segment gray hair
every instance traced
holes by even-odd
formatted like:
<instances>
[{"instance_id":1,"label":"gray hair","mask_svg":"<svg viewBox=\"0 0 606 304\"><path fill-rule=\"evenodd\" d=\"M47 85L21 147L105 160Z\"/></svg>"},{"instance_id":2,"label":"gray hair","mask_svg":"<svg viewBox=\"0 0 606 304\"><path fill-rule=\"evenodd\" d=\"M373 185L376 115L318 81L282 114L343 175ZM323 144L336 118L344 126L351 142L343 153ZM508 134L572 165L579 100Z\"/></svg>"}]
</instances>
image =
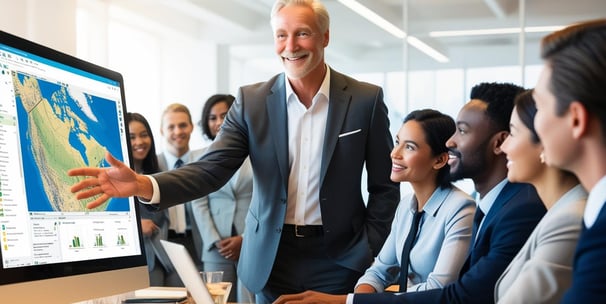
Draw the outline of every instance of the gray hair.
<instances>
[{"instance_id":1,"label":"gray hair","mask_svg":"<svg viewBox=\"0 0 606 304\"><path fill-rule=\"evenodd\" d=\"M329 30L330 20L329 14L325 6L318 0L277 0L274 4L271 11L270 20L273 27L273 21L278 12L283 8L287 6L294 5L298 5L305 6L310 8L314 11L316 18L316 24L320 30L322 34L326 33Z\"/></svg>"}]
</instances>

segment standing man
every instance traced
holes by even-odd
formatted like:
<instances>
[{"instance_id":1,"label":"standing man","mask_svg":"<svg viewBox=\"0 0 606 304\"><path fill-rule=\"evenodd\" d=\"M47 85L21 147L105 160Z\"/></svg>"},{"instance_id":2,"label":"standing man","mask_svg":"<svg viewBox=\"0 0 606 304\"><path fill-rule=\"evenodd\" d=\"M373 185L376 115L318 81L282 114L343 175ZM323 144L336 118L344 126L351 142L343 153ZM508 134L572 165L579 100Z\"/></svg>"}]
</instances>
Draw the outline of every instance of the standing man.
<instances>
[{"instance_id":1,"label":"standing man","mask_svg":"<svg viewBox=\"0 0 606 304\"><path fill-rule=\"evenodd\" d=\"M254 174L253 197L246 220L244 238L238 268L240 278L249 289L257 294L258 303L273 301L282 294L298 292L309 289L332 293L351 292L357 280L371 263L387 236L399 198L399 185L390 181L391 160L389 155L393 145L382 88L357 81L330 68L324 61L324 48L329 44L329 16L323 4L316 0L278 0L272 8L271 19L276 52L286 71L265 82L242 87L217 137L201 160L177 170L148 177L136 174L108 155L112 168L85 168L70 170L70 175L87 175L92 177L75 184L72 191L85 190L76 197L85 198L100 194L91 207L112 197L138 195L161 209L205 195L220 189L249 155ZM361 192L361 178L364 167L367 171L368 201L364 202Z\"/></svg>"},{"instance_id":2,"label":"standing man","mask_svg":"<svg viewBox=\"0 0 606 304\"><path fill-rule=\"evenodd\" d=\"M165 148L164 152L158 155L158 160L160 171L165 171L178 168L185 164L198 160L203 155L203 150L198 150L190 151L189 144L190 138L193 131L193 125L189 109L184 104L174 103L166 107L162 114L161 125L161 134L165 140ZM168 241L179 243L185 246L188 250L194 261L197 265L199 271L203 270L201 258L202 246L201 236L196 225L194 223L194 218L191 210L191 201L187 203L168 208L169 220ZM166 286L183 286L183 284L174 271L167 276L166 281Z\"/></svg>"},{"instance_id":3,"label":"standing man","mask_svg":"<svg viewBox=\"0 0 606 304\"><path fill-rule=\"evenodd\" d=\"M481 83L472 88L471 99L460 111L456 121L457 129L452 137L446 142L450 156L451 175L453 179L471 178L478 194L470 252L457 281L442 288L419 292L413 292L396 295L392 293L356 294L345 296L336 296L310 292L282 297L276 303L282 304L300 300L304 303L348 303L363 304L380 303L384 304L395 303L492 303L494 299L494 287L497 280L524 244L531 233L546 211L535 190L531 185L511 183L507 181L507 159L500 147L509 134L509 123L516 95L522 92L524 88L511 84L489 83Z\"/></svg>"},{"instance_id":4,"label":"standing man","mask_svg":"<svg viewBox=\"0 0 606 304\"><path fill-rule=\"evenodd\" d=\"M606 298L606 210L603 205L606 201L606 162L603 158L606 154L606 18L577 24L551 34L545 37L542 42L542 54L545 64L534 92L537 108L535 119L535 126L545 150L545 159L548 164L573 172L579 179L582 185L590 191L584 215L583 227L576 250L574 259L572 285L564 295L562 303L603 303Z\"/></svg>"}]
</instances>

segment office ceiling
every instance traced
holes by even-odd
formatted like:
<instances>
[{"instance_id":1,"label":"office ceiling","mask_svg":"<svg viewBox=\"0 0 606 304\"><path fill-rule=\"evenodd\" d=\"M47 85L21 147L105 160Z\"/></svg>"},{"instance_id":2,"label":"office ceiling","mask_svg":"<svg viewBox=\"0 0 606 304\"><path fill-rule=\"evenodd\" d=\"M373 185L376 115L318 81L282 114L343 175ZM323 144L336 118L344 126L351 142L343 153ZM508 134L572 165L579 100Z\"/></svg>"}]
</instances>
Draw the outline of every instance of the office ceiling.
<instances>
[{"instance_id":1,"label":"office ceiling","mask_svg":"<svg viewBox=\"0 0 606 304\"><path fill-rule=\"evenodd\" d=\"M400 0L357 0L400 28L434 48L450 59L447 63L440 63L412 47L403 48L403 39L397 38L365 19L336 0L323 0L331 15L331 40L326 52L327 62L345 72L376 72L401 70L405 67L412 69L452 68L526 64L540 64L538 53L539 40L547 33L525 33L526 48L519 48L520 34L512 34L448 37L430 37L429 32L438 31L506 28L518 27L523 22L529 27L563 25L594 18L604 18L606 11L606 1L600 0ZM113 1L114 4L129 6L139 12L144 11L152 17L174 27L228 46L232 55L245 60L275 60L271 30L269 26L269 13L273 0L159 0L150 1L132 0L128 1ZM527 16L523 21L519 18L520 3ZM406 26L403 17L406 11L408 21ZM407 2L407 10L403 7Z\"/></svg>"}]
</instances>

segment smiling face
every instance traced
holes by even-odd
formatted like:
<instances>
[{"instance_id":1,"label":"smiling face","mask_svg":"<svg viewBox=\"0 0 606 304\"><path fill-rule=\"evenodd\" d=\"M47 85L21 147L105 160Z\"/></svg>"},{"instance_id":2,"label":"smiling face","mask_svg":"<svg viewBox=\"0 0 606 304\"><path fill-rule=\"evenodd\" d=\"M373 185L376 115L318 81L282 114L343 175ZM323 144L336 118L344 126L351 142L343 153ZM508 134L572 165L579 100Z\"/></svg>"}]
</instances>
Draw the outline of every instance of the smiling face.
<instances>
[{"instance_id":1,"label":"smiling face","mask_svg":"<svg viewBox=\"0 0 606 304\"><path fill-rule=\"evenodd\" d=\"M288 5L279 10L272 20L272 25L274 33L274 40L275 50L281 61L284 67L285 72L289 79L301 79L315 72L322 75L321 71L324 71L324 48L328 45L329 37L328 31L322 33L317 24L314 12L311 8L300 5Z\"/></svg>"},{"instance_id":2,"label":"smiling face","mask_svg":"<svg viewBox=\"0 0 606 304\"><path fill-rule=\"evenodd\" d=\"M211 107L209 114L207 124L213 139L219 133L220 128L223 123L229 109L227 102L223 101L215 104Z\"/></svg>"},{"instance_id":3,"label":"smiling face","mask_svg":"<svg viewBox=\"0 0 606 304\"><path fill-rule=\"evenodd\" d=\"M176 156L179 157L186 153L189 149L189 142L193 127L190 117L185 112L168 112L163 115L161 133L165 138L168 145L167 149Z\"/></svg>"},{"instance_id":4,"label":"smiling face","mask_svg":"<svg viewBox=\"0 0 606 304\"><path fill-rule=\"evenodd\" d=\"M542 145L532 141L532 134L530 130L523 122L515 109L512 113L510 127L510 134L501 146L501 148L507 155L508 180L512 182L521 182L532 183L538 179L547 167L540 162L540 155L542 151Z\"/></svg>"},{"instance_id":5,"label":"smiling face","mask_svg":"<svg viewBox=\"0 0 606 304\"><path fill-rule=\"evenodd\" d=\"M411 120L403 124L396 137L396 143L390 155L392 160L392 169L390 177L392 181L397 182L426 183L430 182L437 183L436 178L439 169L446 164L439 164L438 156L434 156L430 146L427 142L425 133L421 125L417 121Z\"/></svg>"},{"instance_id":6,"label":"smiling face","mask_svg":"<svg viewBox=\"0 0 606 304\"><path fill-rule=\"evenodd\" d=\"M450 171L452 180L457 180L465 178L471 178L473 179L484 172L486 168L491 150L489 145L492 138L495 134L489 118L486 113L487 104L480 100L471 100L462 109L459 113L456 123L457 128L455 132L445 144L449 149L449 159Z\"/></svg>"},{"instance_id":7,"label":"smiling face","mask_svg":"<svg viewBox=\"0 0 606 304\"><path fill-rule=\"evenodd\" d=\"M129 123L129 133L130 139L133 158L135 162L142 162L150 151L152 142L150 135L149 130L147 130L144 124L138 121L134 120Z\"/></svg>"}]
</instances>

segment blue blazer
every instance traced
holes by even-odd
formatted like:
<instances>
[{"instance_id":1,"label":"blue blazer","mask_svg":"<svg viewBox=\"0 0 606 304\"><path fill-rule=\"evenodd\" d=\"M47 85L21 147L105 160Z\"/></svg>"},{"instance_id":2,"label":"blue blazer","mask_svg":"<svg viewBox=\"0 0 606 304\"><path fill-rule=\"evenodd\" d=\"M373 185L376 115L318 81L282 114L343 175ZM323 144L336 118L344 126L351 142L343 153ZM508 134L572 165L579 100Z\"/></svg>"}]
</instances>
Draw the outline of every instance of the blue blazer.
<instances>
[{"instance_id":1,"label":"blue blazer","mask_svg":"<svg viewBox=\"0 0 606 304\"><path fill-rule=\"evenodd\" d=\"M546 211L534 188L528 184L521 184L507 183L497 198L485 218L477 237L475 244L471 245L470 253L457 281L442 288L419 292L404 293L396 296L392 293L366 294L355 294L354 299L354 304L371 303L462 303L466 304L475 303L481 304L494 302L494 287L497 280L517 253L522 247L531 233Z\"/></svg>"},{"instance_id":2,"label":"blue blazer","mask_svg":"<svg viewBox=\"0 0 606 304\"><path fill-rule=\"evenodd\" d=\"M561 303L604 303L606 300L606 209L603 206L595 222L591 228L587 229L583 222L583 228L576 249L573 268L572 286L565 293Z\"/></svg>"},{"instance_id":3,"label":"blue blazer","mask_svg":"<svg viewBox=\"0 0 606 304\"><path fill-rule=\"evenodd\" d=\"M319 199L328 258L345 267L362 272L371 265L373 254L378 253L388 234L400 195L399 184L390 181L391 160L389 155L393 146L393 140L389 131L389 121L381 87L357 81L331 69L329 105L321 163ZM253 196L245 222L244 238L238 267L239 277L251 292L257 293L265 286L274 263L286 214L289 170L288 125L287 119L285 77L283 72L266 82L241 87L217 137L200 160L178 169L154 175L160 187L160 209L204 196L221 188L231 177L248 156L253 170ZM361 178L365 166L367 173L367 188L369 193L367 205L362 197Z\"/></svg>"}]
</instances>

